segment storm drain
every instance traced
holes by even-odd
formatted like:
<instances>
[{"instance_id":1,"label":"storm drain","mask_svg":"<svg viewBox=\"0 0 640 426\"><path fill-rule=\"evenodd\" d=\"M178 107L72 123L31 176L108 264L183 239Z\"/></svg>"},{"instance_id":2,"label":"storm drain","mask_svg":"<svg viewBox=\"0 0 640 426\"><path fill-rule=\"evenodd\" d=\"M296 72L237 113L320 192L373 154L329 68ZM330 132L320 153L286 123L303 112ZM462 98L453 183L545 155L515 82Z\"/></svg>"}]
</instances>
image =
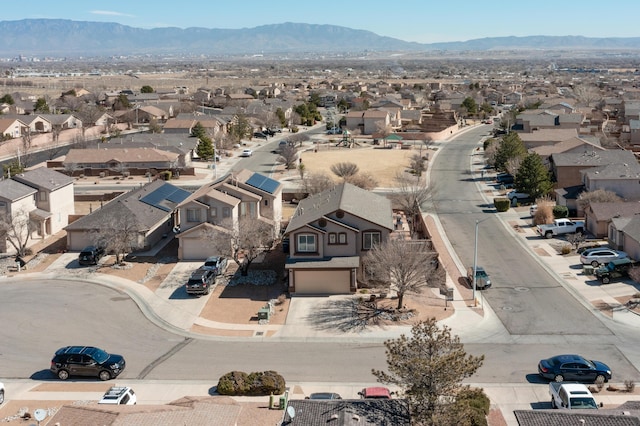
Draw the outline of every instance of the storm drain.
<instances>
[{"instance_id":1,"label":"storm drain","mask_svg":"<svg viewBox=\"0 0 640 426\"><path fill-rule=\"evenodd\" d=\"M264 332L262 331L257 331L254 333L254 337L259 337L264 335Z\"/></svg>"}]
</instances>

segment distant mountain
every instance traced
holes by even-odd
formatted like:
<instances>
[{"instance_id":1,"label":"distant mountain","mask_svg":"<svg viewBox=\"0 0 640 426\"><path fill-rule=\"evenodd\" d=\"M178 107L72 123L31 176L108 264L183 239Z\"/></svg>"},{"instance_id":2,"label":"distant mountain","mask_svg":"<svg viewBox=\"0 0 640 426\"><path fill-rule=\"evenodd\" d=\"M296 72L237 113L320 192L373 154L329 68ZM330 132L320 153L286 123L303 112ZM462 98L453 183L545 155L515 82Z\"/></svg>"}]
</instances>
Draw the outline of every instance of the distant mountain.
<instances>
[{"instance_id":1,"label":"distant mountain","mask_svg":"<svg viewBox=\"0 0 640 426\"><path fill-rule=\"evenodd\" d=\"M0 21L0 56L14 56L18 55L59 57L161 54L195 54L236 56L240 55L320 53L326 52L407 51L415 52L440 50L463 51L509 50L516 49L640 49L640 38L589 38L578 36L555 37L545 36L485 38L461 42L423 44L380 36L372 32L331 25L317 25L297 23L286 23L240 29L172 28L140 29L115 23L91 22L53 19L27 19L16 21Z\"/></svg>"}]
</instances>

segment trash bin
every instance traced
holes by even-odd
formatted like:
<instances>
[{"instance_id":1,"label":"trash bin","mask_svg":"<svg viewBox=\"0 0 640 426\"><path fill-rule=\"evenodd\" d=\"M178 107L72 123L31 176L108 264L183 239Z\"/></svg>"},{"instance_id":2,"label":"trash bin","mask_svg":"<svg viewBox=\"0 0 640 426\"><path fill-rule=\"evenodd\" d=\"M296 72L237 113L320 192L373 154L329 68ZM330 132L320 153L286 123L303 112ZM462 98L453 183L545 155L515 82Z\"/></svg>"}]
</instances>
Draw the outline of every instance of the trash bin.
<instances>
[{"instance_id":1,"label":"trash bin","mask_svg":"<svg viewBox=\"0 0 640 426\"><path fill-rule=\"evenodd\" d=\"M279 409L284 410L286 405L286 400L285 396L281 396L279 400Z\"/></svg>"},{"instance_id":2,"label":"trash bin","mask_svg":"<svg viewBox=\"0 0 640 426\"><path fill-rule=\"evenodd\" d=\"M258 319L261 320L268 320L270 317L270 310L268 307L264 307L258 310Z\"/></svg>"},{"instance_id":3,"label":"trash bin","mask_svg":"<svg viewBox=\"0 0 640 426\"><path fill-rule=\"evenodd\" d=\"M454 288L448 287L446 290L446 300L449 301L453 301L454 295L453 297Z\"/></svg>"},{"instance_id":4,"label":"trash bin","mask_svg":"<svg viewBox=\"0 0 640 426\"><path fill-rule=\"evenodd\" d=\"M591 265L583 265L583 274L591 276L594 275L594 267Z\"/></svg>"}]
</instances>

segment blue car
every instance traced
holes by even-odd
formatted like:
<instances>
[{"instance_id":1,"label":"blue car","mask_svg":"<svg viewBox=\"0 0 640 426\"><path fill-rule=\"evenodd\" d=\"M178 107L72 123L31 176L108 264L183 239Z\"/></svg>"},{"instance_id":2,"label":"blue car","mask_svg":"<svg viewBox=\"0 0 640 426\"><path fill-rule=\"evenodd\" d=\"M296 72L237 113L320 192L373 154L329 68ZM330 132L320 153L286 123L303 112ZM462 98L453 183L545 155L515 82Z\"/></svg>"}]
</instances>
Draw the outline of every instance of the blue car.
<instances>
[{"instance_id":1,"label":"blue car","mask_svg":"<svg viewBox=\"0 0 640 426\"><path fill-rule=\"evenodd\" d=\"M599 361L589 360L579 355L567 354L565 355L559 355L546 359L541 360L538 365L538 372L541 377L558 382L569 381L603 383L609 381L612 376L611 369L605 364Z\"/></svg>"}]
</instances>

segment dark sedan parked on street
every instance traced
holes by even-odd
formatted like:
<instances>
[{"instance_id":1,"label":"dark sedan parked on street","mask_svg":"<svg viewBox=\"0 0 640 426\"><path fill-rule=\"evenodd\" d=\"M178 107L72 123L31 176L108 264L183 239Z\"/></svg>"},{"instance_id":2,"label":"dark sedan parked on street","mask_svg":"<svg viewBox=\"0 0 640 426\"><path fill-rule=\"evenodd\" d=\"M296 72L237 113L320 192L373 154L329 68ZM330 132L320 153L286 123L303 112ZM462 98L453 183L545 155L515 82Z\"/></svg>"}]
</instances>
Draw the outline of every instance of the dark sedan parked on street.
<instances>
[{"instance_id":1,"label":"dark sedan parked on street","mask_svg":"<svg viewBox=\"0 0 640 426\"><path fill-rule=\"evenodd\" d=\"M589 360L579 355L567 354L569 355L559 355L546 359L541 360L538 365L538 372L541 377L558 382L569 381L603 383L609 381L612 376L610 368L605 364L599 361Z\"/></svg>"}]
</instances>

